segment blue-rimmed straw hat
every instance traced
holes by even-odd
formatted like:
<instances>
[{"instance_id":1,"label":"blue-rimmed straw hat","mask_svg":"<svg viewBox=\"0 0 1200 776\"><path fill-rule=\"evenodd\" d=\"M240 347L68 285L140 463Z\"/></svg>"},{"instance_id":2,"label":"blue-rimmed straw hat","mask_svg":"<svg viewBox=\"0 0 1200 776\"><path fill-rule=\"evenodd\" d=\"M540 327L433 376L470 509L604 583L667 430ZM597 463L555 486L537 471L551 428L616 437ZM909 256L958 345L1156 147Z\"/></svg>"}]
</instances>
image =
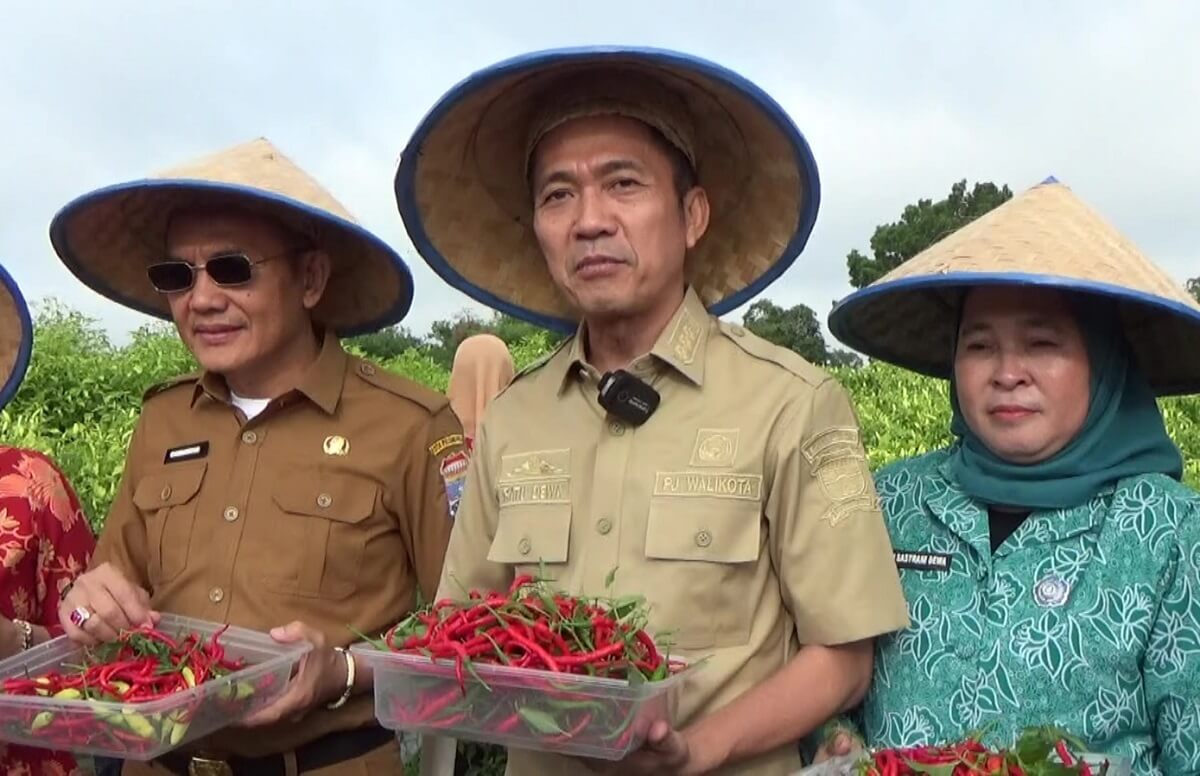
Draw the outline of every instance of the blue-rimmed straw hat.
<instances>
[{"instance_id":1,"label":"blue-rimmed straw hat","mask_svg":"<svg viewBox=\"0 0 1200 776\"><path fill-rule=\"evenodd\" d=\"M14 280L4 267L0 265L0 408L4 407L18 390L28 368L32 350L33 330L29 311L22 293Z\"/></svg>"},{"instance_id":2,"label":"blue-rimmed straw hat","mask_svg":"<svg viewBox=\"0 0 1200 776\"><path fill-rule=\"evenodd\" d=\"M718 64L678 52L646 48L590 47L542 51L506 60L471 75L446 93L421 121L402 154L394 183L399 210L415 247L440 277L482 304L548 328L570 332L578 324L575 312L554 286L532 228L531 196L527 186L527 163L537 140L554 126L574 117L605 114L624 115L648 123L692 161L700 184L706 188L712 208L708 231L687 258L687 278L709 309L718 316L753 298L783 273L803 250L816 220L820 197L817 167L807 142L782 107L756 85Z\"/></svg>"},{"instance_id":3,"label":"blue-rimmed straw hat","mask_svg":"<svg viewBox=\"0 0 1200 776\"><path fill-rule=\"evenodd\" d=\"M142 179L100 188L71 201L53 219L50 232L55 250L72 273L92 289L122 305L159 318L169 318L167 299L153 288L146 275L146 265L165 258L165 231L172 212L188 206L228 206L273 216L329 253L332 272L323 296L314 311L314 318L344 337L375 330L402 320L411 306L413 291L411 273L399 255L379 238L362 227L334 197L265 138L258 138Z\"/></svg>"},{"instance_id":4,"label":"blue-rimmed straw hat","mask_svg":"<svg viewBox=\"0 0 1200 776\"><path fill-rule=\"evenodd\" d=\"M1200 306L1178 282L1160 268L1063 183L1050 177L946 237L836 305L829 317L830 330L842 343L867 355L930 376L948 378L952 370L958 303L964 289L987 285L1046 287L1104 297L1114 301L1128 341L1146 377L1159 396L1200 392Z\"/></svg>"}]
</instances>

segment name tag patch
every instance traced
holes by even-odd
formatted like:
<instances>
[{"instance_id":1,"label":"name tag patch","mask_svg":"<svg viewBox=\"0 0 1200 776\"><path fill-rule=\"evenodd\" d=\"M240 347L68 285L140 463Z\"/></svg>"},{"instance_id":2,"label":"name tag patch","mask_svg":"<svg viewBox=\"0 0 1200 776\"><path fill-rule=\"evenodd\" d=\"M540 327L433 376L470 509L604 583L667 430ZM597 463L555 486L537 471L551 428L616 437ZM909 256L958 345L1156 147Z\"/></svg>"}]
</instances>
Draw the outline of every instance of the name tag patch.
<instances>
[{"instance_id":1,"label":"name tag patch","mask_svg":"<svg viewBox=\"0 0 1200 776\"><path fill-rule=\"evenodd\" d=\"M500 507L528 504L557 503L569 503L570 489L570 477L553 477L551 478L529 479L517 481L500 481L497 485L497 499Z\"/></svg>"},{"instance_id":2,"label":"name tag patch","mask_svg":"<svg viewBox=\"0 0 1200 776\"><path fill-rule=\"evenodd\" d=\"M923 571L933 571L946 574L950 571L951 555L936 553L916 552L896 550L893 555L898 569L909 569Z\"/></svg>"},{"instance_id":3,"label":"name tag patch","mask_svg":"<svg viewBox=\"0 0 1200 776\"><path fill-rule=\"evenodd\" d=\"M163 463L166 464L198 459L206 457L209 447L208 440L172 448L167 450L164 457Z\"/></svg>"},{"instance_id":4,"label":"name tag patch","mask_svg":"<svg viewBox=\"0 0 1200 776\"><path fill-rule=\"evenodd\" d=\"M757 501L761 500L762 476L755 474L718 473L710 472L657 472L656 477L654 495L678 496L703 496Z\"/></svg>"}]
</instances>

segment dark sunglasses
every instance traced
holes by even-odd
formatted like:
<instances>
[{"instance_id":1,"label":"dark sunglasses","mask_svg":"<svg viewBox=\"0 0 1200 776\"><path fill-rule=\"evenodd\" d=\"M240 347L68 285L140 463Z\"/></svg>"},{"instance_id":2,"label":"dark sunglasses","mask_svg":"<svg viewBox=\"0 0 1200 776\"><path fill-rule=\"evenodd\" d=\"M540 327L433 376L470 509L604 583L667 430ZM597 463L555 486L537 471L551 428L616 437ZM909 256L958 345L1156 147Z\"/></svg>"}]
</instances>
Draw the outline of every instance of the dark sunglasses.
<instances>
[{"instance_id":1,"label":"dark sunglasses","mask_svg":"<svg viewBox=\"0 0 1200 776\"><path fill-rule=\"evenodd\" d=\"M224 287L232 287L246 284L251 280L253 267L271 260L276 257L253 260L244 254L233 253L215 256L209 259L200 267L183 260L174 259L156 263L149 266L147 272L150 282L159 293L176 293L188 290L194 285L196 272L205 271L216 285Z\"/></svg>"}]
</instances>

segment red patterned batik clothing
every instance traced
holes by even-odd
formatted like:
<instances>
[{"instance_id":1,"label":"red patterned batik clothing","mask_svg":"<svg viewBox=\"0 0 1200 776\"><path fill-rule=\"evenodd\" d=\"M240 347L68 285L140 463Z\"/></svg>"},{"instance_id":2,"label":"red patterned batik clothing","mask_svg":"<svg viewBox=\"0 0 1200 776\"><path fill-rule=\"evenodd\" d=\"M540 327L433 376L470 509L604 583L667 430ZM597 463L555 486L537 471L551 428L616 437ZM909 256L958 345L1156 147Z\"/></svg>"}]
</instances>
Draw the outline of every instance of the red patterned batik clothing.
<instances>
[{"instance_id":1,"label":"red patterned batik clothing","mask_svg":"<svg viewBox=\"0 0 1200 776\"><path fill-rule=\"evenodd\" d=\"M60 591L85 570L94 548L95 541L75 494L64 476L50 459L37 452L0 445L0 616L10 619L21 619L47 628L52 636L61 635L57 612ZM8 776L82 776L82 772L69 754L0 743L0 772Z\"/></svg>"}]
</instances>

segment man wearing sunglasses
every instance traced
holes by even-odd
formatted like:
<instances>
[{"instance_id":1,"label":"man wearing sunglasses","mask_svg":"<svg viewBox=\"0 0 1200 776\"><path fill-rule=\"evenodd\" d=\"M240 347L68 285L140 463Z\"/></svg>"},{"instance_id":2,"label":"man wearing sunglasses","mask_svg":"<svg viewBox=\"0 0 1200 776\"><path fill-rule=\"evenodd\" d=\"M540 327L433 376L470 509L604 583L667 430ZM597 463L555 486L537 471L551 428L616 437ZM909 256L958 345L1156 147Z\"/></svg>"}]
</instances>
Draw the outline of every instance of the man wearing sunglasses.
<instances>
[{"instance_id":1,"label":"man wearing sunglasses","mask_svg":"<svg viewBox=\"0 0 1200 776\"><path fill-rule=\"evenodd\" d=\"M413 297L409 271L393 250L354 222L339 203L269 143L260 138L150 179L93 191L64 207L51 226L52 243L67 266L91 288L128 307L171 320L202 370L151 389L129 444L125 470L91 567L63 597L59 614L68 635L83 643L112 640L120 630L156 621L165 612L269 632L279 642L308 641L313 647L279 699L195 747L186 747L149 764L126 762L124 774L334 774L400 772L397 739L374 722L370 674L343 649L361 633L380 633L411 610L418 587L430 596L436 588L466 460L462 429L443 396L345 353L338 338L392 324L405 316Z\"/></svg>"}]
</instances>

